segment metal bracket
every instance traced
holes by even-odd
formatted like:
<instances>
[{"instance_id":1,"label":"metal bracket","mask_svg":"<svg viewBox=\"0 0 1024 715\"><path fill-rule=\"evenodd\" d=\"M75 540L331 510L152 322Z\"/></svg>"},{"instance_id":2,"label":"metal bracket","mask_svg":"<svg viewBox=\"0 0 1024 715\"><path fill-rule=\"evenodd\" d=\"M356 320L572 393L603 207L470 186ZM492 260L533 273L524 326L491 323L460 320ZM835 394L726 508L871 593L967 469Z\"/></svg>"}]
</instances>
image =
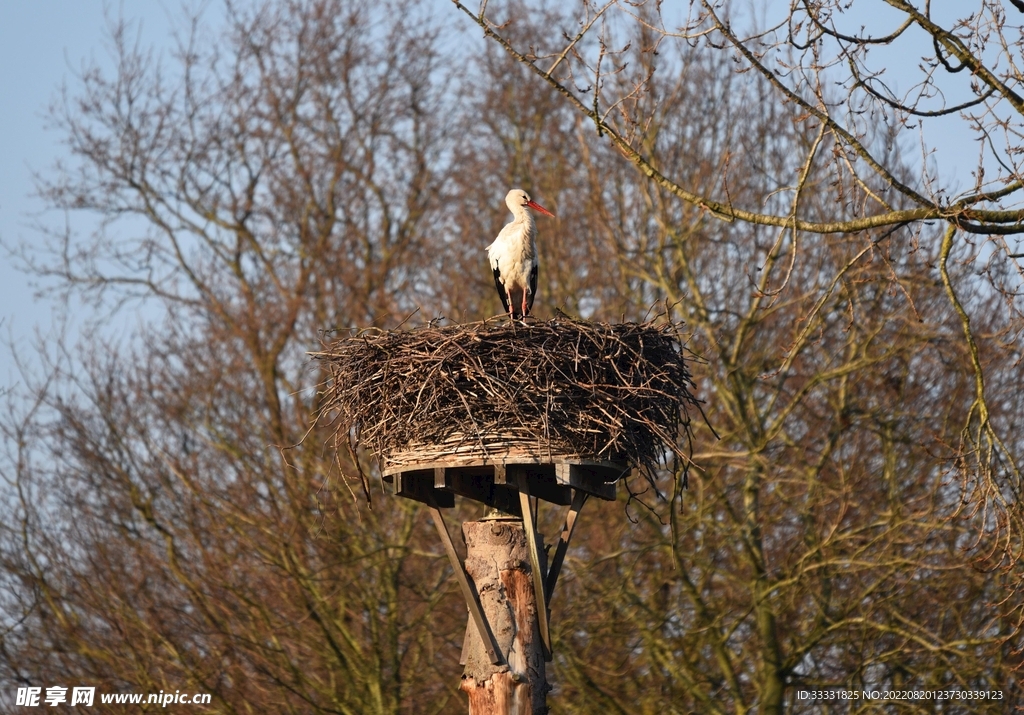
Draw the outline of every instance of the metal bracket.
<instances>
[{"instance_id":1,"label":"metal bracket","mask_svg":"<svg viewBox=\"0 0 1024 715\"><path fill-rule=\"evenodd\" d=\"M456 577L462 590L470 613L491 663L495 665L501 665L505 663L505 659L484 614L476 593L472 588L464 564L458 555L439 508L434 504L428 504L435 525Z\"/></svg>"},{"instance_id":2,"label":"metal bracket","mask_svg":"<svg viewBox=\"0 0 1024 715\"><path fill-rule=\"evenodd\" d=\"M537 604L539 629L546 662L552 660L549 618L549 605L573 533L576 520L588 496L587 492L577 489L573 491L573 496L550 568L545 574L541 566L536 528L529 502L529 495L525 490L526 484L521 482L520 503L527 538Z\"/></svg>"},{"instance_id":3,"label":"metal bracket","mask_svg":"<svg viewBox=\"0 0 1024 715\"><path fill-rule=\"evenodd\" d=\"M576 520L588 497L587 492L577 489L574 493L560 536L553 560L550 566L545 585L546 599L550 602L573 532Z\"/></svg>"},{"instance_id":4,"label":"metal bracket","mask_svg":"<svg viewBox=\"0 0 1024 715\"><path fill-rule=\"evenodd\" d=\"M548 615L547 597L545 587L546 575L541 568L535 525L529 502L529 496L524 478L519 485L519 496L524 527L526 533L529 555L531 563L535 596L537 607L538 623L545 661L551 661L552 657Z\"/></svg>"}]
</instances>

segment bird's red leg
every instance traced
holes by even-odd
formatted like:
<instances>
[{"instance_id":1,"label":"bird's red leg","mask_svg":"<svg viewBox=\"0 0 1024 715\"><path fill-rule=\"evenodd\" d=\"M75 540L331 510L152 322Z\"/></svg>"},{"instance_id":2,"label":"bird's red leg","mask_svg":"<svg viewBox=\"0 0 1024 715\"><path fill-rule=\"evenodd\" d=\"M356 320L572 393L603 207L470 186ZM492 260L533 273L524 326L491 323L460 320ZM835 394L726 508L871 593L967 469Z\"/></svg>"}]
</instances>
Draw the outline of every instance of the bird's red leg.
<instances>
[{"instance_id":1,"label":"bird's red leg","mask_svg":"<svg viewBox=\"0 0 1024 715\"><path fill-rule=\"evenodd\" d=\"M522 314L524 319L527 315L528 311L527 300L528 294L526 290L523 291L522 308Z\"/></svg>"}]
</instances>

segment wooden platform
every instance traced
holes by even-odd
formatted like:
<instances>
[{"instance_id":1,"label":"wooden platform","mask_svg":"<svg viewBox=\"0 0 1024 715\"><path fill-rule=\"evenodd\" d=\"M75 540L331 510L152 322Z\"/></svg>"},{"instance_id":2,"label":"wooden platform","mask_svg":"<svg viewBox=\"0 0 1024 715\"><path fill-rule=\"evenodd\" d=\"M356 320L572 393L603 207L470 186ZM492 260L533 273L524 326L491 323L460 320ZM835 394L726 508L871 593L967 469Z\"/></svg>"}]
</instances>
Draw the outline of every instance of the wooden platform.
<instances>
[{"instance_id":1,"label":"wooden platform","mask_svg":"<svg viewBox=\"0 0 1024 715\"><path fill-rule=\"evenodd\" d=\"M383 478L391 493L442 508L453 508L455 494L478 501L514 514L520 514L519 490L525 482L527 494L555 504L570 505L574 489L605 500L615 500L617 480L629 475L630 469L627 463L577 459L557 459L543 462L541 458L520 457L513 462L496 463L486 458L467 459L467 454L450 461L386 467L383 471Z\"/></svg>"}]
</instances>

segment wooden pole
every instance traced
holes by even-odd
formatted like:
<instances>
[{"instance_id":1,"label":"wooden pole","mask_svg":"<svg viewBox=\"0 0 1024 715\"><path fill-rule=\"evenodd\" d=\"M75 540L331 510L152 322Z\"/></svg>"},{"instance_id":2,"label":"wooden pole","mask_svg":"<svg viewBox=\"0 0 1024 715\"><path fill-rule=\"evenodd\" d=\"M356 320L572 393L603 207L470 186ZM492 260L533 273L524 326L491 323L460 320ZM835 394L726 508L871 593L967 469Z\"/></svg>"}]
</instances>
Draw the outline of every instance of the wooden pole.
<instances>
[{"instance_id":1,"label":"wooden pole","mask_svg":"<svg viewBox=\"0 0 1024 715\"><path fill-rule=\"evenodd\" d=\"M504 658L504 662L498 665L492 663L484 643L471 619L468 625L463 659L465 668L460 688L468 694L470 715L547 715L546 695L550 688L546 680L544 651L538 623L538 613L526 531L520 518L501 517L463 523L463 532L467 548L465 567L472 581L487 621ZM543 560L544 552L542 543L539 552Z\"/></svg>"}]
</instances>

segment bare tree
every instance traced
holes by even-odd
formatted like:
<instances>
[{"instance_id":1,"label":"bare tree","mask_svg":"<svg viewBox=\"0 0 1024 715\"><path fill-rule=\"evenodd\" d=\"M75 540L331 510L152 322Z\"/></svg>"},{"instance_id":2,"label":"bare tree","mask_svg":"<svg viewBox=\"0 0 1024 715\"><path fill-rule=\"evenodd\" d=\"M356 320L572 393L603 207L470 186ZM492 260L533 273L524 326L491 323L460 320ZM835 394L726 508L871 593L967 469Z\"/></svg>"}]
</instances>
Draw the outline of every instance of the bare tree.
<instances>
[{"instance_id":1,"label":"bare tree","mask_svg":"<svg viewBox=\"0 0 1024 715\"><path fill-rule=\"evenodd\" d=\"M458 685L434 676L435 668L457 665L462 624L435 554L420 549L422 516L407 505L389 502L370 512L347 484L357 465L331 457L321 435L306 435L318 399L306 352L317 347L321 330L368 324L396 324L414 307L412 286L422 279L429 220L443 200L445 127L433 120L449 101L436 77L436 31L411 8L401 17L348 2L324 2L228 6L224 37L206 38L196 18L170 65L135 46L128 25L114 26L115 76L87 70L54 113L71 157L41 188L54 207L100 217L101 230L93 236L53 233L48 255L35 246L22 247L32 270L54 279L70 299L149 300L165 315L130 347L115 351L96 339L83 359L70 359L36 392L37 411L9 422L4 477L13 492L3 520L3 681L35 686L59 684L72 677L106 691L190 690L209 693L224 712L382 712L443 710Z\"/></svg>"},{"instance_id":2,"label":"bare tree","mask_svg":"<svg viewBox=\"0 0 1024 715\"><path fill-rule=\"evenodd\" d=\"M565 712L818 711L821 703L798 700L799 689L977 688L1014 696L1020 647L1014 454L1022 409L1011 347L1014 323L1013 265L997 257L987 265L998 279L987 285L971 273L980 248L926 223L880 219L875 197L889 191L890 219L914 204L864 168L830 125L794 102L775 102L777 86L750 73L736 73L734 57L716 50L713 28L675 45L655 14L634 4L581 5L584 17L539 17L527 5L490 3L476 19L519 67L538 73L563 106L597 130L570 134L588 183L574 198L586 238L605 275L618 275L619 298L599 303L598 314L643 315L655 300L665 300L693 331L690 345L708 358L697 373L719 441L701 432L688 494L668 477L662 487L677 507L671 514L630 507L636 525L608 512L585 519L568 591L556 597L556 674L565 698L552 698ZM864 127L856 140L897 183L908 184L912 175L901 146L880 127ZM1007 452L971 469L965 425L977 427L980 366L991 419L972 439L1002 439ZM1003 711L1006 700L963 705L978 712ZM975 571L974 559L1005 565L1008 570ZM548 104L524 124L552 115ZM962 310L970 309L971 333L965 333Z\"/></svg>"}]
</instances>

